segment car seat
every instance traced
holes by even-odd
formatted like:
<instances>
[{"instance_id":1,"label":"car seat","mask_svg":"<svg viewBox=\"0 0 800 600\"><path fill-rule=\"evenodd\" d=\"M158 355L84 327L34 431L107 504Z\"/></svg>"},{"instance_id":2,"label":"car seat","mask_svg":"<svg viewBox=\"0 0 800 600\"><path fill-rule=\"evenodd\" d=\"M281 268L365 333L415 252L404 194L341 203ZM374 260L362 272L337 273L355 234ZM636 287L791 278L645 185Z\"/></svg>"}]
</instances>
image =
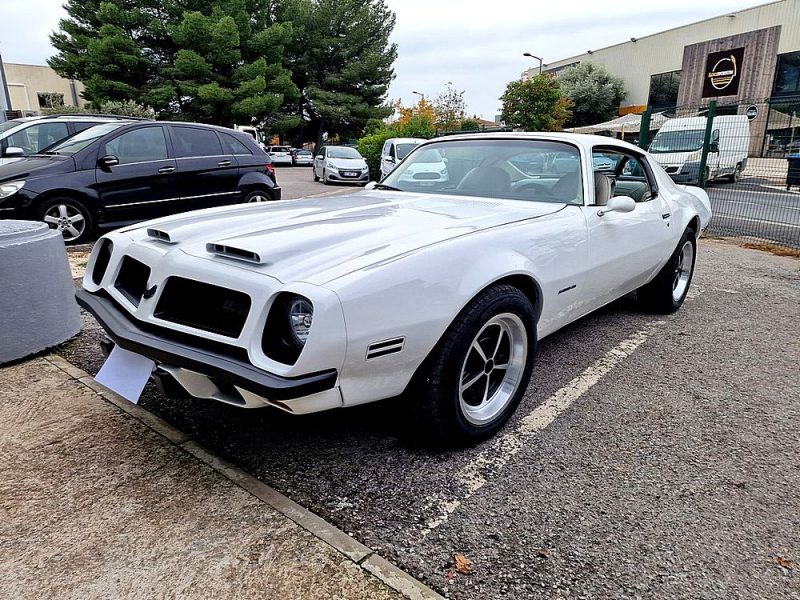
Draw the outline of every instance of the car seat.
<instances>
[{"instance_id":1,"label":"car seat","mask_svg":"<svg viewBox=\"0 0 800 600\"><path fill-rule=\"evenodd\" d=\"M457 190L466 192L470 192L486 196L491 196L494 194L509 194L511 190L511 179L509 174L501 168L494 166L487 167L477 167L470 170L458 184Z\"/></svg>"},{"instance_id":2,"label":"car seat","mask_svg":"<svg viewBox=\"0 0 800 600\"><path fill-rule=\"evenodd\" d=\"M614 194L616 181L604 174L599 172L594 172L594 183L595 205L600 206L606 206L609 200Z\"/></svg>"}]
</instances>

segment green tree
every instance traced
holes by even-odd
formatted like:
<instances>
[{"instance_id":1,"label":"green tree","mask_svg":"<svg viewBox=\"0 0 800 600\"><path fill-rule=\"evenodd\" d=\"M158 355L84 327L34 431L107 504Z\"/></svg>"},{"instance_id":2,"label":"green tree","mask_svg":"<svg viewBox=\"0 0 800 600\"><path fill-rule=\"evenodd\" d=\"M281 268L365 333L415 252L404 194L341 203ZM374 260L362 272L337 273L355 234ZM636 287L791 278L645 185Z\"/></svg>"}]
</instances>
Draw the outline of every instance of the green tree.
<instances>
[{"instance_id":1,"label":"green tree","mask_svg":"<svg viewBox=\"0 0 800 600\"><path fill-rule=\"evenodd\" d=\"M321 144L323 133L328 132L331 137L348 138L360 135L369 119L388 117L392 112L384 103L389 84L394 75L392 66L397 55L397 46L388 41L395 24L395 15L387 6L385 0L275 0L274 12L277 22L292 22L294 30L292 43L287 46L286 63L291 70L294 83L302 93L294 106L285 106L284 111L303 116L303 123L308 125L304 134Z\"/></svg>"},{"instance_id":2,"label":"green tree","mask_svg":"<svg viewBox=\"0 0 800 600\"><path fill-rule=\"evenodd\" d=\"M459 91L453 88L451 84L448 84L446 91L439 94L433 102L433 108L436 120L436 126L439 131L452 131L459 130L466 116L466 106L464 98L464 90Z\"/></svg>"},{"instance_id":3,"label":"green tree","mask_svg":"<svg viewBox=\"0 0 800 600\"><path fill-rule=\"evenodd\" d=\"M476 117L472 117L464 120L461 124L461 131L473 131L480 130L481 127L479 122Z\"/></svg>"},{"instance_id":4,"label":"green tree","mask_svg":"<svg viewBox=\"0 0 800 600\"><path fill-rule=\"evenodd\" d=\"M549 74L542 74L525 81L513 81L508 84L506 90L500 99L503 103L501 115L503 120L510 126L528 131L560 131L570 116L570 102L565 98L557 80Z\"/></svg>"},{"instance_id":5,"label":"green tree","mask_svg":"<svg viewBox=\"0 0 800 600\"><path fill-rule=\"evenodd\" d=\"M572 116L569 122L569 126L582 126L600 123L612 119L617 115L619 107L626 95L624 80L610 73L605 66L587 62L563 70L559 75L558 80L565 94L573 104Z\"/></svg>"},{"instance_id":6,"label":"green tree","mask_svg":"<svg viewBox=\"0 0 800 600\"><path fill-rule=\"evenodd\" d=\"M229 125L235 122L264 121L287 100L297 96L297 90L283 66L284 45L290 41L292 31L290 23L275 23L271 0L67 0L65 7L69 16L61 21L51 40L57 52L48 62L61 75L82 80L87 88L83 95L96 107L108 101L132 101L153 106L160 115Z\"/></svg>"}]
</instances>

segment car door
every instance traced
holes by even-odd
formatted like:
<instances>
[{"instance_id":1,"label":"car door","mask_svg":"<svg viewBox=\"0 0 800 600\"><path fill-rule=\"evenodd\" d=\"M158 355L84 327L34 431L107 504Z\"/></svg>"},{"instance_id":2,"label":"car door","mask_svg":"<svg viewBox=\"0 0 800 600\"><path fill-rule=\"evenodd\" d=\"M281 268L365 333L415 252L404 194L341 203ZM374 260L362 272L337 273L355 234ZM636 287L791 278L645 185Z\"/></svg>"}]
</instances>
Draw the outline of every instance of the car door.
<instances>
[{"instance_id":1,"label":"car door","mask_svg":"<svg viewBox=\"0 0 800 600\"><path fill-rule=\"evenodd\" d=\"M233 203L239 197L238 182L238 165L236 159L228 150L224 150L216 132L210 128L185 125L171 125L169 128L177 164L177 193L180 198L178 205L180 212Z\"/></svg>"},{"instance_id":2,"label":"car door","mask_svg":"<svg viewBox=\"0 0 800 600\"><path fill-rule=\"evenodd\" d=\"M595 309L643 285L671 254L674 237L669 206L658 192L657 183L645 155L620 149L596 147L593 153L609 159L617 166L613 172L595 171L595 176L609 177L611 184L612 196L631 196L635 201L635 209L629 213L605 211L602 200L597 201L598 185L594 186L593 203L583 207L589 238L589 266L587 280L587 290Z\"/></svg>"},{"instance_id":3,"label":"car door","mask_svg":"<svg viewBox=\"0 0 800 600\"><path fill-rule=\"evenodd\" d=\"M322 177L323 170L324 170L327 152L327 147L322 147L314 158L313 168L315 177Z\"/></svg>"},{"instance_id":4,"label":"car door","mask_svg":"<svg viewBox=\"0 0 800 600\"><path fill-rule=\"evenodd\" d=\"M178 200L175 182L176 172L176 162L170 153L164 126L153 124L129 129L101 144L98 153L98 162L95 187L104 221L112 223L139 221L172 213Z\"/></svg>"},{"instance_id":5,"label":"car door","mask_svg":"<svg viewBox=\"0 0 800 600\"><path fill-rule=\"evenodd\" d=\"M385 143L381 153L381 175L384 177L391 173L395 165L395 158L394 143L390 140Z\"/></svg>"}]
</instances>

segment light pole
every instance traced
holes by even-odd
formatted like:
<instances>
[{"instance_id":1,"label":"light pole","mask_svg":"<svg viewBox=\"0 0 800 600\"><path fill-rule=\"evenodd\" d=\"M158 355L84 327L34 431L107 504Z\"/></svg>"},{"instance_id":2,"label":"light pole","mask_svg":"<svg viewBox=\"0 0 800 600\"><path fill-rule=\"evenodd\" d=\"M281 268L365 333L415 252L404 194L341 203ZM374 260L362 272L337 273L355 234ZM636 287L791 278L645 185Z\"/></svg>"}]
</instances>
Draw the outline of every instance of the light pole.
<instances>
[{"instance_id":1,"label":"light pole","mask_svg":"<svg viewBox=\"0 0 800 600\"><path fill-rule=\"evenodd\" d=\"M425 99L425 94L417 91L412 91L412 94L419 95L424 102Z\"/></svg>"},{"instance_id":2,"label":"light pole","mask_svg":"<svg viewBox=\"0 0 800 600\"><path fill-rule=\"evenodd\" d=\"M543 66L543 59L528 52L524 52L523 56L533 58L539 61L539 73L537 74L541 75L542 74Z\"/></svg>"}]
</instances>

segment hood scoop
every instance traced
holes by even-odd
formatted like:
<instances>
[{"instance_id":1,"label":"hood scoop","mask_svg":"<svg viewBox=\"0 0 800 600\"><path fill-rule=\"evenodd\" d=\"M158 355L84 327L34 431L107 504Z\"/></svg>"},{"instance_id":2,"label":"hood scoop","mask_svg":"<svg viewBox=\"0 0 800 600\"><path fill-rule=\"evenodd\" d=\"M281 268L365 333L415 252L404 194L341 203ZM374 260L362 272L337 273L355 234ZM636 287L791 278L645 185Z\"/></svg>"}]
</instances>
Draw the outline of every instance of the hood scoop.
<instances>
[{"instance_id":1,"label":"hood scoop","mask_svg":"<svg viewBox=\"0 0 800 600\"><path fill-rule=\"evenodd\" d=\"M152 228L148 228L147 233L148 237L170 244L176 243L177 241L172 239L169 232L163 230Z\"/></svg>"},{"instance_id":2,"label":"hood scoop","mask_svg":"<svg viewBox=\"0 0 800 600\"><path fill-rule=\"evenodd\" d=\"M258 253L248 250L228 245L217 243L208 243L206 246L206 250L212 254L223 257L242 261L254 264L263 264L260 256Z\"/></svg>"}]
</instances>

